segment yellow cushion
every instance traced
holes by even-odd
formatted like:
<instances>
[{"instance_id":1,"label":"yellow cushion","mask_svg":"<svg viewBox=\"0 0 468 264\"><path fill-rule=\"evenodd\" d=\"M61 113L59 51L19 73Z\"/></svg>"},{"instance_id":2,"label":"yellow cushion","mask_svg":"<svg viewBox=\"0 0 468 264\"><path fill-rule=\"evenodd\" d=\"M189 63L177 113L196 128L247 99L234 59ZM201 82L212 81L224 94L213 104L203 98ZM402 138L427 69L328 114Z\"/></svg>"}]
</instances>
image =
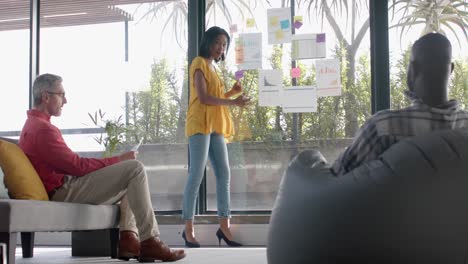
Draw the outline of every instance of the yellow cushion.
<instances>
[{"instance_id":1,"label":"yellow cushion","mask_svg":"<svg viewBox=\"0 0 468 264\"><path fill-rule=\"evenodd\" d=\"M15 144L0 139L0 167L2 168L4 175L4 181L9 193L16 199L43 200L49 200L48 195L39 176L23 151Z\"/></svg>"}]
</instances>

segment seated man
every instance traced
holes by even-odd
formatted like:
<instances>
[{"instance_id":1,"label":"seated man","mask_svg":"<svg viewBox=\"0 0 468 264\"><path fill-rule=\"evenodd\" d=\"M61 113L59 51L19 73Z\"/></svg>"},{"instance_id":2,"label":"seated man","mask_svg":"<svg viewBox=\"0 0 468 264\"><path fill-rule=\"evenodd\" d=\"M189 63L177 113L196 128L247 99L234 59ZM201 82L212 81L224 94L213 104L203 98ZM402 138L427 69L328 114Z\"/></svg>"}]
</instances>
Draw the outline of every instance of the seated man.
<instances>
[{"instance_id":1,"label":"seated man","mask_svg":"<svg viewBox=\"0 0 468 264\"><path fill-rule=\"evenodd\" d=\"M411 50L411 56L407 74L407 82L409 90L406 94L412 102L412 106L398 110L383 110L373 115L359 130L352 143L340 156L332 166L332 171L338 175L345 174L367 161L375 159L392 145L405 138L425 134L437 130L468 128L468 112L461 110L457 101L448 99L448 87L449 77L455 65L451 62L451 44L446 37L438 33L429 33L416 41Z\"/></svg>"},{"instance_id":2,"label":"seated man","mask_svg":"<svg viewBox=\"0 0 468 264\"><path fill-rule=\"evenodd\" d=\"M80 157L69 149L64 140L59 129L50 123L51 116L61 116L63 104L67 103L61 77L51 74L43 74L36 78L33 85L33 108L27 112L28 117L23 128L19 142L20 147L28 157L39 175L52 201L94 204L113 204L120 202L121 215L120 222L119 259L139 258L143 262L156 260L169 261L175 261L185 257L185 252L181 250L170 250L159 238L159 230L153 211L146 173L143 164L135 159L137 153L133 151L127 152L115 157L98 159Z\"/></svg>"}]
</instances>

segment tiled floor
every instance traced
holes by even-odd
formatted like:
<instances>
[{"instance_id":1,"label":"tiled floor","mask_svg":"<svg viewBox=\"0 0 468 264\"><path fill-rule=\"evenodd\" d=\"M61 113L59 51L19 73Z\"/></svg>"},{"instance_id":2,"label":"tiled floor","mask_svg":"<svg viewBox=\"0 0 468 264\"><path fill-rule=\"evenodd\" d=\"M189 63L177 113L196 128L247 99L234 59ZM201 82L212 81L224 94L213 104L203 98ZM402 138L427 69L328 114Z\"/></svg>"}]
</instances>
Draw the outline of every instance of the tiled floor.
<instances>
[{"instance_id":1,"label":"tiled floor","mask_svg":"<svg viewBox=\"0 0 468 264\"><path fill-rule=\"evenodd\" d=\"M244 247L242 248L210 248L186 249L187 254L186 258L175 263L186 264L239 264L266 264L266 248L254 248ZM102 257L95 257L83 258L71 257L71 249L68 247L35 247L34 258L23 259L21 255L21 249L17 249L16 258L16 263L19 264L95 264L114 263L129 264L138 262L133 260L129 262Z\"/></svg>"}]
</instances>

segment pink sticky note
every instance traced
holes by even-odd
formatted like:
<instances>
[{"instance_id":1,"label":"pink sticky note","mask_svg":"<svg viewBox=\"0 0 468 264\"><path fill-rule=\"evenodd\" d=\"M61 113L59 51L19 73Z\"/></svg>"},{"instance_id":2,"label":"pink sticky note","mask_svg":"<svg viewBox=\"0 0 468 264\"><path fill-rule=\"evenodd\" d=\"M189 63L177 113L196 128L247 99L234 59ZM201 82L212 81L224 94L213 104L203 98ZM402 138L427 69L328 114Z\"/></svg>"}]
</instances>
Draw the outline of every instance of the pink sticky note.
<instances>
[{"instance_id":1,"label":"pink sticky note","mask_svg":"<svg viewBox=\"0 0 468 264\"><path fill-rule=\"evenodd\" d=\"M238 31L237 28L237 24L234 24L230 25L230 33L232 34L237 32Z\"/></svg>"},{"instance_id":2,"label":"pink sticky note","mask_svg":"<svg viewBox=\"0 0 468 264\"><path fill-rule=\"evenodd\" d=\"M237 80L241 79L244 75L244 70L240 70L236 72L235 73L235 79Z\"/></svg>"},{"instance_id":3,"label":"pink sticky note","mask_svg":"<svg viewBox=\"0 0 468 264\"><path fill-rule=\"evenodd\" d=\"M300 68L292 68L291 71L291 76L292 78L296 78L300 77L301 73L301 72Z\"/></svg>"}]
</instances>

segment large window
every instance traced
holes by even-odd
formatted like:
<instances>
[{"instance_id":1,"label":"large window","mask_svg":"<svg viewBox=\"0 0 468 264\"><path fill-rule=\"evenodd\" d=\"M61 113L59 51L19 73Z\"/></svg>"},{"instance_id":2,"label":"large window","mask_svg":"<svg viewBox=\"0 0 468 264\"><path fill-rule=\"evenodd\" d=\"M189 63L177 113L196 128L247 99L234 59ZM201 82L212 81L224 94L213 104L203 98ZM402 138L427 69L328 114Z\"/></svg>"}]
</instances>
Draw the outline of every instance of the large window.
<instances>
[{"instance_id":1,"label":"large window","mask_svg":"<svg viewBox=\"0 0 468 264\"><path fill-rule=\"evenodd\" d=\"M231 33L232 38L226 65L220 64L218 68L227 86L231 87L235 80L236 72L242 69L236 62L236 48L240 38L249 33L261 33L262 66L255 69L246 70L241 81L247 94L253 97L252 105L243 109L233 108L231 112L237 131L234 142L228 145L232 173L231 186L232 209L240 211L259 210L271 210L281 179L290 159L301 150L315 148L321 151L329 161L333 162L355 134L358 128L371 114L370 97L370 75L368 6L367 1L354 1L347 6L331 5L324 1L309 6L308 1L297 1L290 23L294 26L296 21L301 21L301 26L294 29L297 37L313 34L321 34L321 40L314 36L318 42L326 41L325 55L314 58L292 60L292 46L290 40L280 44L269 44L270 33L277 38L282 38L284 33L269 30L270 24L278 22L282 29L287 28L288 23L283 21L282 15L270 14L268 10L275 8L287 8L290 14L292 8L283 5L285 1L252 1L244 0L245 6L236 1L216 2L207 9L207 28L216 25ZM285 90L292 86L317 86L317 73L316 64L324 59L337 59L340 66L338 73L341 78L342 91L340 96L325 96L317 99L317 107L316 112L288 113L281 107L272 107L262 106L259 101L259 74L264 69L279 69L283 73L282 84ZM207 208L212 211L216 210L215 178L211 169L207 171ZM294 72L293 68L300 68L300 75L293 79ZM307 52L316 46L307 46ZM329 17L321 12L331 12Z\"/></svg>"},{"instance_id":2,"label":"large window","mask_svg":"<svg viewBox=\"0 0 468 264\"><path fill-rule=\"evenodd\" d=\"M29 35L28 26L29 22L28 15L28 9L19 9L14 13L9 12L5 9L0 8L0 41L2 44L0 50L0 110L2 118L0 124L0 136L16 138L19 136L18 132L21 128L26 118L26 112L29 102L28 82L29 78ZM0 186L0 198L7 198L7 191L1 183ZM3 183L3 174L0 167L0 181Z\"/></svg>"},{"instance_id":3,"label":"large window","mask_svg":"<svg viewBox=\"0 0 468 264\"><path fill-rule=\"evenodd\" d=\"M139 158L145 165L148 175L153 204L156 210L181 210L182 193L187 173L187 158L183 122L185 118L186 100L180 97L187 96L183 90L186 60L186 35L181 42L185 45L177 46L174 33L163 29L163 21L172 14L158 9L157 2L140 0L142 1L120 1L132 4L109 6L102 1L95 1L92 5L87 1L75 1L71 4L57 5L57 1L41 1L41 36L40 71L54 73L63 77L68 102L64 107L61 117L51 119L60 129L66 129L64 138L69 146L76 151L84 152L88 155L100 156L105 149L106 136L119 137L121 143L114 152L103 152L108 155L116 155L143 140L139 152ZM102 131L103 135L96 129L105 128L107 124L116 130ZM171 1L165 1L164 5L172 5ZM174 1L178 4L187 4L183 1Z\"/></svg>"},{"instance_id":4,"label":"large window","mask_svg":"<svg viewBox=\"0 0 468 264\"><path fill-rule=\"evenodd\" d=\"M9 136L18 137L17 131L21 129L26 119L26 111L29 105L29 94L28 90L29 84L29 22L28 13L29 9L25 8L18 8L17 12L10 13L5 10L0 9L0 40L1 44L0 53L0 94L0 111L2 114L0 125L0 136Z\"/></svg>"},{"instance_id":5,"label":"large window","mask_svg":"<svg viewBox=\"0 0 468 264\"><path fill-rule=\"evenodd\" d=\"M348 1L347 6L334 1L229 0L225 1L207 1L206 28L215 25L222 27L231 33L232 40L226 63L218 66L219 74L230 88L240 67L236 62L236 41L244 33L261 33L262 66L255 69L246 70L241 80L247 94L253 98L251 106L241 109L232 108L232 115L237 132L232 142L228 145L232 172L231 191L231 208L235 211L271 211L281 178L290 159L302 149L318 148L330 162L334 161L353 136L359 127L371 114L368 1ZM52 122L63 130L67 142L73 150L89 155L99 156L105 154L105 123L111 123L118 130L110 136L121 136L123 144L114 154L134 145L143 139L139 157L144 163L148 172L153 201L156 210L177 211L181 209L183 189L187 179L187 144L184 132L187 106L187 19L188 1L116 0L110 6L100 1L74 1L61 4L56 1L42 0L41 4L40 55L40 73L54 73L63 76L68 101L60 118L53 118ZM282 71L281 87L317 85L316 63L324 58L291 60L292 46L289 41L281 44L268 44L269 10L275 8L286 8L291 12L290 2L295 2L294 13L289 26L294 26L296 18L301 18L301 26L295 29L295 35L314 34L325 34L326 59L339 59L341 83L341 96L318 97L316 113L286 113L282 107L262 106L259 102L259 69L278 69ZM11 135L20 130L25 119L25 111L28 107L29 1L23 1L27 3L20 13L0 9L0 38L2 42L0 66L2 83L0 101L0 110L8 114L0 126L0 133ZM405 51L418 35L417 27L412 27L411 34L404 34L400 41L397 29L391 28L392 108L404 107L400 92L404 87ZM455 34L448 28L447 33L454 47L454 55L457 65L452 83L451 95L465 103L466 74L466 38L462 30L454 26ZM214 174L208 166L206 191L207 211L212 212L216 210ZM291 76L291 68L299 68L301 73L296 79Z\"/></svg>"}]
</instances>

